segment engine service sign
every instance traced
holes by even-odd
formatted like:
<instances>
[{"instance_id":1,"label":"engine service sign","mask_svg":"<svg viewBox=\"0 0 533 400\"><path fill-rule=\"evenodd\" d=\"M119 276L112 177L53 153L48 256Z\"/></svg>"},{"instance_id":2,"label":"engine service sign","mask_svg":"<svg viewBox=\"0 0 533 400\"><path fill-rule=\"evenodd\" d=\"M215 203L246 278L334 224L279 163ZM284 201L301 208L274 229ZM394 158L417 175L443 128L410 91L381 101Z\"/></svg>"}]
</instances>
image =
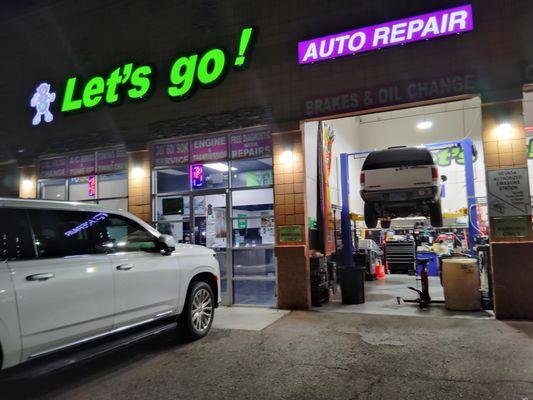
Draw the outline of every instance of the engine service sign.
<instances>
[{"instance_id":1,"label":"engine service sign","mask_svg":"<svg viewBox=\"0 0 533 400\"><path fill-rule=\"evenodd\" d=\"M398 45L466 32L474 29L473 14L471 4L459 7L453 8L393 21L358 29L299 42L298 47L298 54L299 64L305 64L328 60Z\"/></svg>"}]
</instances>

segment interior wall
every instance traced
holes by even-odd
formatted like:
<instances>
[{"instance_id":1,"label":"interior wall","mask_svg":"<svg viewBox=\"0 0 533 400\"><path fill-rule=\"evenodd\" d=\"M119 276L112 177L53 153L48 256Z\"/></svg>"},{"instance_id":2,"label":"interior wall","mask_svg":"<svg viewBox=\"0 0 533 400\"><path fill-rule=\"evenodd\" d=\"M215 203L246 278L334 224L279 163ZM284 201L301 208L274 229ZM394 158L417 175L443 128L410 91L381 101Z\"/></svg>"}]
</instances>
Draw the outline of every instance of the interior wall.
<instances>
[{"instance_id":1,"label":"interior wall","mask_svg":"<svg viewBox=\"0 0 533 400\"><path fill-rule=\"evenodd\" d=\"M477 151L477 157L474 166L476 196L481 204L486 202L485 176L481 135L481 102L479 97L467 100L372 114L326 121L335 130L335 140L333 146L334 157L330 179L331 203L341 205L340 161L339 154L343 152L353 152L370 151L400 145L413 146L471 138ZM464 166L451 159L450 166L439 166L440 173L448 178L445 184L445 195L442 200L443 212L454 212L467 206ZM316 217L316 144L318 122L307 122L305 126L305 144L306 166L307 200L308 216ZM359 194L359 174L366 155L350 158L349 167L350 212L362 214L364 206ZM430 120L433 124L429 130L419 130L416 125L423 120ZM531 101L533 120L533 95Z\"/></svg>"}]
</instances>

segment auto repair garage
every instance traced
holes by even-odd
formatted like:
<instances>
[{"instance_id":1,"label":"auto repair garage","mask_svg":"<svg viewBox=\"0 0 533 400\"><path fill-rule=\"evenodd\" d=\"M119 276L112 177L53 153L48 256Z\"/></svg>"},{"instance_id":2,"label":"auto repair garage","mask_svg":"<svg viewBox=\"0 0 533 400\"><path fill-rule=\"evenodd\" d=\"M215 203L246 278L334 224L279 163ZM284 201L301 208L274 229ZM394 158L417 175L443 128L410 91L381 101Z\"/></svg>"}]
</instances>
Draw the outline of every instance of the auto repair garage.
<instances>
[{"instance_id":1,"label":"auto repair garage","mask_svg":"<svg viewBox=\"0 0 533 400\"><path fill-rule=\"evenodd\" d=\"M481 130L481 102L478 96L380 112L311 121L304 123L307 199L310 245L318 253L331 251L331 262L321 262L320 256L311 259L311 289L313 306L321 306L324 310L407 315L471 315L477 317L491 317L490 275L487 254L487 199ZM320 224L330 227L332 238L325 237L326 248L320 249ZM354 269L335 265L347 265L342 256L349 245ZM336 283L327 285L326 279L334 279ZM347 227L350 232L349 243L345 231ZM343 222L343 210L349 218Z\"/></svg>"}]
</instances>

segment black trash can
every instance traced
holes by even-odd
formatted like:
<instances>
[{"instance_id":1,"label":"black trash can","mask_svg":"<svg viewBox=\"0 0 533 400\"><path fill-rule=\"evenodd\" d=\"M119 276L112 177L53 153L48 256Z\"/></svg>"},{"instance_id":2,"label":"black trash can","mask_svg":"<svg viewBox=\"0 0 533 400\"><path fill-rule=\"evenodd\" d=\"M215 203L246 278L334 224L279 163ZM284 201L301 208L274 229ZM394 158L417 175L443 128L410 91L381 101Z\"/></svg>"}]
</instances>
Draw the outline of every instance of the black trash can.
<instances>
[{"instance_id":1,"label":"black trash can","mask_svg":"<svg viewBox=\"0 0 533 400\"><path fill-rule=\"evenodd\" d=\"M353 266L347 267L343 266L338 268L337 266L340 277L340 283L342 299L342 304L362 304L365 302L364 289L364 283L365 267L359 266Z\"/></svg>"}]
</instances>

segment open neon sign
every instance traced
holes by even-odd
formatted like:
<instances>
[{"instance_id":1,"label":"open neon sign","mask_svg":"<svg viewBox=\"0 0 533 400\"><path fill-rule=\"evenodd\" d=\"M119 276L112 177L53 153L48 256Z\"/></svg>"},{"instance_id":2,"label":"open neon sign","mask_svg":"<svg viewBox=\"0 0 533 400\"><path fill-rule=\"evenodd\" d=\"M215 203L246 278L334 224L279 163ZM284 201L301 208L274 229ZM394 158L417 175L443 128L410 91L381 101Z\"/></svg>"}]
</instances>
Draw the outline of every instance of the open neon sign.
<instances>
[{"instance_id":1,"label":"open neon sign","mask_svg":"<svg viewBox=\"0 0 533 400\"><path fill-rule=\"evenodd\" d=\"M204 187L205 183L203 167L203 165L199 164L193 164L195 165L191 165L190 169L191 183L192 188L200 188Z\"/></svg>"},{"instance_id":2,"label":"open neon sign","mask_svg":"<svg viewBox=\"0 0 533 400\"><path fill-rule=\"evenodd\" d=\"M298 46L298 57L300 65L337 58L418 41L470 31L474 29L473 14L471 4L459 7L416 16L372 26L322 37L300 42Z\"/></svg>"}]
</instances>

